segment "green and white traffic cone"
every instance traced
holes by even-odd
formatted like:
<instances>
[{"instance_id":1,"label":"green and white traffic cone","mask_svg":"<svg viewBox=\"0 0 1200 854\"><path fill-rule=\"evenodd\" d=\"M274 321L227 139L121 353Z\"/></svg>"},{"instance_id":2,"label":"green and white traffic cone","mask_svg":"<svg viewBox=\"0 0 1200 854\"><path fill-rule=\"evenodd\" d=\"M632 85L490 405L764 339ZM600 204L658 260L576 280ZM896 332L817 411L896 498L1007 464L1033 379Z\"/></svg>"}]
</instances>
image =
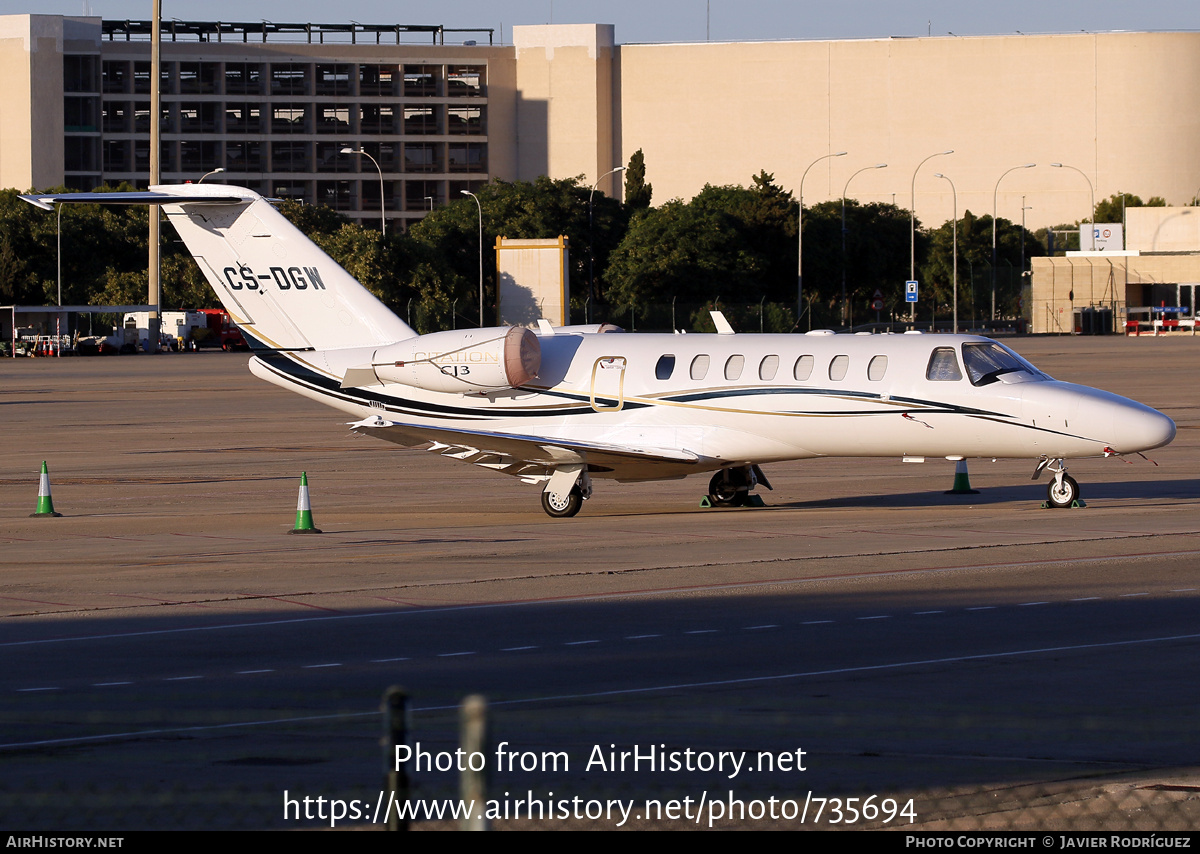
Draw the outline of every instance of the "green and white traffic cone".
<instances>
[{"instance_id":1,"label":"green and white traffic cone","mask_svg":"<svg viewBox=\"0 0 1200 854\"><path fill-rule=\"evenodd\" d=\"M314 525L310 503L308 482L306 472L302 472L298 500L295 527L288 533L295 534L322 533Z\"/></svg>"},{"instance_id":2,"label":"green and white traffic cone","mask_svg":"<svg viewBox=\"0 0 1200 854\"><path fill-rule=\"evenodd\" d=\"M54 511L49 480L47 464L43 461L40 474L38 498L36 511L30 517L61 517L61 514Z\"/></svg>"},{"instance_id":3,"label":"green and white traffic cone","mask_svg":"<svg viewBox=\"0 0 1200 854\"><path fill-rule=\"evenodd\" d=\"M949 495L974 494L979 494L979 491L972 489L969 480L967 465L965 460L958 460L956 463L955 475L952 489L943 493Z\"/></svg>"}]
</instances>

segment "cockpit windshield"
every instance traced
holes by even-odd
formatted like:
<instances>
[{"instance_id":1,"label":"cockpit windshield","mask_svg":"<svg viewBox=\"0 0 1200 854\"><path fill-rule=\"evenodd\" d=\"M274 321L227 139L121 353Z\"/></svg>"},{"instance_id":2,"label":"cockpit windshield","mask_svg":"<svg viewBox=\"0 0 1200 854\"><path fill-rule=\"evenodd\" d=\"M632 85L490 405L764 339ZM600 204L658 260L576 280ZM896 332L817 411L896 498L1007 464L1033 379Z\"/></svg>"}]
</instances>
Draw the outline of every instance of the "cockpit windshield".
<instances>
[{"instance_id":1,"label":"cockpit windshield","mask_svg":"<svg viewBox=\"0 0 1200 854\"><path fill-rule=\"evenodd\" d=\"M961 346L964 364L971 383L976 386L983 386L996 381L1001 375L1016 372L1026 372L1036 379L1049 379L1049 377L1011 350L995 341L976 343L966 343Z\"/></svg>"}]
</instances>

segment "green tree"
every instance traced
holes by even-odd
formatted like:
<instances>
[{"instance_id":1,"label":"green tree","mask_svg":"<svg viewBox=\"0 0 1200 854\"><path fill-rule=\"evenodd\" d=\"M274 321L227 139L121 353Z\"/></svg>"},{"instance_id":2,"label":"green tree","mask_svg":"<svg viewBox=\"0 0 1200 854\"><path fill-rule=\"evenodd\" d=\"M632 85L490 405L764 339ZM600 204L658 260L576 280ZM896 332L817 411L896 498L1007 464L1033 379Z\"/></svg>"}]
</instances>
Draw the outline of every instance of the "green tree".
<instances>
[{"instance_id":1,"label":"green tree","mask_svg":"<svg viewBox=\"0 0 1200 854\"><path fill-rule=\"evenodd\" d=\"M631 157L625 173L625 206L630 211L646 210L650 207L652 195L652 185L645 182L645 164L643 150L639 148Z\"/></svg>"},{"instance_id":2,"label":"green tree","mask_svg":"<svg viewBox=\"0 0 1200 854\"><path fill-rule=\"evenodd\" d=\"M881 317L905 314L904 283L908 277L910 226L909 212L892 204L880 203L863 204L848 198L845 204L845 250L843 254L842 202L838 199L819 203L804 211L804 278L806 297L810 302L814 326L837 326L841 322L843 272L846 291L846 320L852 324L875 320L875 312L869 308L877 289L882 295L885 308ZM916 243L917 259L924 257L928 240L918 231Z\"/></svg>"},{"instance_id":3,"label":"green tree","mask_svg":"<svg viewBox=\"0 0 1200 854\"><path fill-rule=\"evenodd\" d=\"M587 297L589 252L588 199L590 187L581 185L579 178L553 180L543 176L532 182L494 181L476 191L482 211L485 304L484 323L493 323L495 307L495 266L493 250L498 235L510 238L552 238L561 235L568 237L572 302L579 308ZM403 282L421 305L422 317L448 319L448 306L456 306L458 325L478 323L480 228L479 210L472 199L463 197L429 214L410 229L411 244L405 247ZM593 243L598 277L627 222L627 215L618 201L597 192L593 199ZM420 327L420 331L449 327Z\"/></svg>"},{"instance_id":4,"label":"green tree","mask_svg":"<svg viewBox=\"0 0 1200 854\"><path fill-rule=\"evenodd\" d=\"M7 304L16 302L13 295L26 292L28 275L25 264L18 256L13 248L12 241L7 233L0 236L0 302Z\"/></svg>"},{"instance_id":5,"label":"green tree","mask_svg":"<svg viewBox=\"0 0 1200 854\"><path fill-rule=\"evenodd\" d=\"M1164 198L1157 196L1151 197L1144 202L1139 196L1132 194L1114 194L1107 199L1102 200L1096 204L1093 221L1099 223L1123 223L1123 208L1144 206L1153 207L1162 207L1167 205Z\"/></svg>"},{"instance_id":6,"label":"green tree","mask_svg":"<svg viewBox=\"0 0 1200 854\"><path fill-rule=\"evenodd\" d=\"M352 224L353 220L325 205L312 205L304 204L293 199L285 199L277 205L277 210L312 240L316 235L333 235L344 226Z\"/></svg>"},{"instance_id":7,"label":"green tree","mask_svg":"<svg viewBox=\"0 0 1200 854\"><path fill-rule=\"evenodd\" d=\"M626 322L630 310L655 304L707 305L694 313L693 327L708 327L707 306L717 300L730 304L755 305L740 325L744 328L758 328L761 305L769 301L790 303L794 288L796 208L789 193L776 186L770 173L760 172L749 187L708 185L688 203L675 199L656 209L646 210L633 218L605 273L613 321ZM782 323L780 310L770 315ZM767 314L765 307L761 310L764 328Z\"/></svg>"},{"instance_id":8,"label":"green tree","mask_svg":"<svg viewBox=\"0 0 1200 854\"><path fill-rule=\"evenodd\" d=\"M958 222L957 237L958 259L958 304L960 322L970 318L981 320L991 317L991 298L992 218L988 215L977 217L967 210ZM996 309L999 316L1016 316L1021 286L1021 227L1003 218L997 219ZM922 297L935 299L938 313L943 315L950 310L952 299L954 224L949 220L929 234L928 257L919 269L926 287ZM1025 231L1025 258L1046 255L1045 246L1032 232Z\"/></svg>"}]
</instances>

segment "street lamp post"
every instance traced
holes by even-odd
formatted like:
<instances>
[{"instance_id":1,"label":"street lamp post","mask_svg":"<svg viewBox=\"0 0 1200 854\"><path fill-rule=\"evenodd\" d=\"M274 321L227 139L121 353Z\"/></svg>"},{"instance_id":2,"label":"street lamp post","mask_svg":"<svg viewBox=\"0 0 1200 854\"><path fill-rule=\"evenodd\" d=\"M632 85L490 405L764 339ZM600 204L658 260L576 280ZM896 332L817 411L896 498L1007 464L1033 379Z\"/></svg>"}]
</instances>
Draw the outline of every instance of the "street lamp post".
<instances>
[{"instance_id":1,"label":"street lamp post","mask_svg":"<svg viewBox=\"0 0 1200 854\"><path fill-rule=\"evenodd\" d=\"M479 214L479 231L478 235L479 245L479 324L482 329L484 323L484 313L483 315L484 301L483 264L482 221L482 210L480 202L476 195L464 189L459 192L465 195L470 196L476 203Z\"/></svg>"},{"instance_id":2,"label":"street lamp post","mask_svg":"<svg viewBox=\"0 0 1200 854\"><path fill-rule=\"evenodd\" d=\"M63 205L60 203L56 205L57 213L57 303L60 310L56 315L56 335L58 339L56 355L61 355L61 313L62 299L61 286L62 282L61 261L61 216ZM15 353L16 332L14 327L14 351Z\"/></svg>"},{"instance_id":3,"label":"street lamp post","mask_svg":"<svg viewBox=\"0 0 1200 854\"><path fill-rule=\"evenodd\" d=\"M935 177L947 180L952 189L953 210L952 245L953 262L952 267L952 305L953 333L958 334L957 299L957 202L956 191L953 181L942 173L935 173Z\"/></svg>"},{"instance_id":4,"label":"street lamp post","mask_svg":"<svg viewBox=\"0 0 1200 854\"><path fill-rule=\"evenodd\" d=\"M1021 275L1025 276L1024 264L1025 266L1025 246L1026 216L1025 212L1033 207L1025 205L1026 198L1023 194L1022 199L1022 208L1021 241L1020 245L1021 267Z\"/></svg>"},{"instance_id":5,"label":"street lamp post","mask_svg":"<svg viewBox=\"0 0 1200 854\"><path fill-rule=\"evenodd\" d=\"M994 189L993 204L991 274L991 320L996 321L996 276L997 254L997 215L998 187L1004 176L1017 169L1032 168L1037 164L1029 163L1010 168L1003 173L997 181Z\"/></svg>"},{"instance_id":6,"label":"street lamp post","mask_svg":"<svg viewBox=\"0 0 1200 854\"><path fill-rule=\"evenodd\" d=\"M360 149L355 149L347 146L341 149L341 154L357 154L365 156L373 163L379 175L381 194L381 235L386 238L386 212L384 194L384 180L382 170L377 160L364 150Z\"/></svg>"},{"instance_id":7,"label":"street lamp post","mask_svg":"<svg viewBox=\"0 0 1200 854\"><path fill-rule=\"evenodd\" d=\"M846 150L835 153L824 155L812 161L804 171L799 186L798 240L797 292L798 296L797 303L797 329L803 313L803 283L802 260L802 228L803 206L803 191L804 181L810 169L823 160L847 155ZM809 327L811 331L812 317L810 312Z\"/></svg>"},{"instance_id":8,"label":"street lamp post","mask_svg":"<svg viewBox=\"0 0 1200 854\"><path fill-rule=\"evenodd\" d=\"M197 182L198 184L203 182L207 177L217 174L223 173L227 170L221 167L218 167L204 174Z\"/></svg>"},{"instance_id":9,"label":"street lamp post","mask_svg":"<svg viewBox=\"0 0 1200 854\"><path fill-rule=\"evenodd\" d=\"M149 186L161 185L161 130L162 108L161 95L162 81L161 44L161 0L152 0L152 14L150 64L150 135ZM148 282L147 301L150 307L148 321L148 353L159 353L161 323L161 212L157 206L152 206L149 212L148 253Z\"/></svg>"},{"instance_id":10,"label":"street lamp post","mask_svg":"<svg viewBox=\"0 0 1200 854\"><path fill-rule=\"evenodd\" d=\"M594 194L600 183L607 177L616 173L624 171L627 167L623 166L617 166L602 175L590 189L588 201L589 243L589 293L585 315L585 323L589 323L590 319L586 314L590 313L590 307L596 297L594 282L594 259L593 236L593 200Z\"/></svg>"},{"instance_id":11,"label":"street lamp post","mask_svg":"<svg viewBox=\"0 0 1200 854\"><path fill-rule=\"evenodd\" d=\"M1049 164L1053 167L1058 168L1066 168L1074 170L1084 177L1089 187L1091 202L1090 214L1088 219L1091 225L1093 234L1092 242L1094 247L1095 206L1094 191L1092 183L1086 174L1081 170L1076 167L1057 162Z\"/></svg>"},{"instance_id":12,"label":"street lamp post","mask_svg":"<svg viewBox=\"0 0 1200 854\"><path fill-rule=\"evenodd\" d=\"M941 152L937 152L928 156L921 161L914 170L910 190L911 195L910 202L910 280L916 280L915 271L915 180L920 167L926 162L934 157L952 154L955 150L946 150ZM916 302L910 304L910 322L915 323L915 316Z\"/></svg>"},{"instance_id":13,"label":"street lamp post","mask_svg":"<svg viewBox=\"0 0 1200 854\"><path fill-rule=\"evenodd\" d=\"M880 163L872 166L863 167L852 174L845 184L842 197L841 212L842 250L841 315L841 325L845 327L847 320L846 264L846 221L845 217L846 207L846 199L849 185L853 178L862 172L886 167L887 163Z\"/></svg>"}]
</instances>

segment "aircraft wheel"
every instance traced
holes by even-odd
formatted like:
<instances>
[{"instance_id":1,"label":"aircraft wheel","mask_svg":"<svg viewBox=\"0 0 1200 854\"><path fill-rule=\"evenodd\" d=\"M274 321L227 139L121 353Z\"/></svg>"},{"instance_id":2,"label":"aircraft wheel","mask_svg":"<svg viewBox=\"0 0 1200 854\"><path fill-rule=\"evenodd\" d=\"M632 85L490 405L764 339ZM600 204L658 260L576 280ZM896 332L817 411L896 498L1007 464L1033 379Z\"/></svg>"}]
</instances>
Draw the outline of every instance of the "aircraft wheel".
<instances>
[{"instance_id":1,"label":"aircraft wheel","mask_svg":"<svg viewBox=\"0 0 1200 854\"><path fill-rule=\"evenodd\" d=\"M716 506L741 506L745 504L748 496L747 491L737 489L736 485L727 480L724 471L717 471L709 482L709 501Z\"/></svg>"},{"instance_id":2,"label":"aircraft wheel","mask_svg":"<svg viewBox=\"0 0 1200 854\"><path fill-rule=\"evenodd\" d=\"M578 486L574 486L564 500L557 500L548 492L543 491L541 499L543 509L550 516L554 518L569 518L575 516L581 508L583 501L582 492Z\"/></svg>"},{"instance_id":3,"label":"aircraft wheel","mask_svg":"<svg viewBox=\"0 0 1200 854\"><path fill-rule=\"evenodd\" d=\"M1080 491L1078 483L1067 474L1062 479L1061 488L1056 478L1051 480L1048 486L1048 502L1052 507L1061 508L1071 507L1072 503L1079 499Z\"/></svg>"}]
</instances>

